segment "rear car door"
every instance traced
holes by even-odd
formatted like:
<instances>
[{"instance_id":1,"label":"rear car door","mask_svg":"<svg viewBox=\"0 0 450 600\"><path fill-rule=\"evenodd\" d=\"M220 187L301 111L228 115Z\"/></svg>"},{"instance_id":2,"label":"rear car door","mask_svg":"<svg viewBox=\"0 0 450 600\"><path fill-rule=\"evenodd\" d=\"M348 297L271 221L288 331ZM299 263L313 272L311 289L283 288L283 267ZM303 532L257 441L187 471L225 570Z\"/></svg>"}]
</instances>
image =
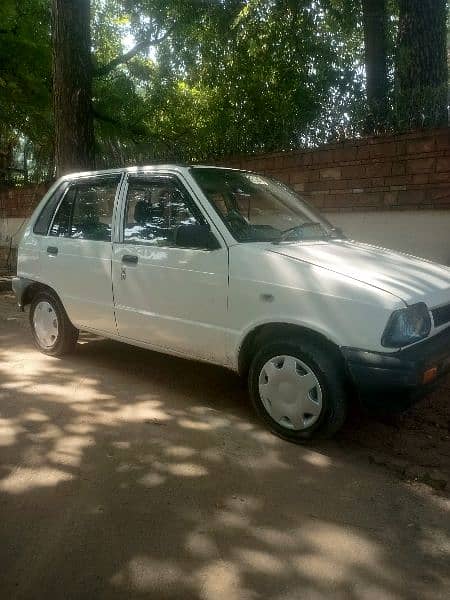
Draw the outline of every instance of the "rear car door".
<instances>
[{"instance_id":1,"label":"rear car door","mask_svg":"<svg viewBox=\"0 0 450 600\"><path fill-rule=\"evenodd\" d=\"M119 240L113 247L113 284L118 333L125 338L144 342L155 348L220 363L226 363L226 338L228 275L228 250L217 231L211 231L211 224L177 174L129 174L124 191L123 217ZM213 247L206 247L189 238L188 232L203 227L209 228Z\"/></svg>"},{"instance_id":2,"label":"rear car door","mask_svg":"<svg viewBox=\"0 0 450 600\"><path fill-rule=\"evenodd\" d=\"M71 320L76 326L106 333L116 333L116 329L112 293L111 270L112 248L112 225L116 199L122 175L119 173L80 178L69 183L63 193L46 235L40 238L40 251L41 271L46 283L58 293Z\"/></svg>"}]
</instances>

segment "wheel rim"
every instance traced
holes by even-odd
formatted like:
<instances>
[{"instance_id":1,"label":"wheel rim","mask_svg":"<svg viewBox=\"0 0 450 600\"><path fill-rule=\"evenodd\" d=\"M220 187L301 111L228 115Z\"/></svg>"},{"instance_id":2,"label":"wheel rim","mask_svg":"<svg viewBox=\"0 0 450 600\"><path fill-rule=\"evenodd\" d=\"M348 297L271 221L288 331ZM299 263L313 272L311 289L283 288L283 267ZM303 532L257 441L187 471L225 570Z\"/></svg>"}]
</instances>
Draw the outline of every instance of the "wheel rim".
<instances>
[{"instance_id":1,"label":"wheel rim","mask_svg":"<svg viewBox=\"0 0 450 600\"><path fill-rule=\"evenodd\" d=\"M322 411L322 390L318 378L310 367L298 358L286 355L281 355L272 358L262 367L259 378L259 394L264 407L272 419L285 428L298 431L311 427L319 418Z\"/></svg>"},{"instance_id":2,"label":"wheel rim","mask_svg":"<svg viewBox=\"0 0 450 600\"><path fill-rule=\"evenodd\" d=\"M41 301L36 304L33 316L33 324L35 333L39 343L42 347L48 349L54 346L57 340L59 327L56 313L53 306L48 301Z\"/></svg>"}]
</instances>

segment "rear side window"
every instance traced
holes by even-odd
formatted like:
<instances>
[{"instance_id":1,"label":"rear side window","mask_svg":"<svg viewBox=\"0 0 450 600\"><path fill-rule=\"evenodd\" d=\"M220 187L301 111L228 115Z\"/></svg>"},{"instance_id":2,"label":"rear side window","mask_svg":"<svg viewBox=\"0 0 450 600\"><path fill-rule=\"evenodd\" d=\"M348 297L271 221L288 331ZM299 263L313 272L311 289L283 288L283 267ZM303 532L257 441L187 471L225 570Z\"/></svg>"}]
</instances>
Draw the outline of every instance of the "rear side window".
<instances>
[{"instance_id":1,"label":"rear side window","mask_svg":"<svg viewBox=\"0 0 450 600\"><path fill-rule=\"evenodd\" d=\"M58 209L50 229L49 235L53 236L64 237L69 235L70 227L70 221L75 193L75 189L72 185L67 191Z\"/></svg>"},{"instance_id":2,"label":"rear side window","mask_svg":"<svg viewBox=\"0 0 450 600\"><path fill-rule=\"evenodd\" d=\"M50 230L49 235L59 237L66 237L96 241L111 241L112 218L117 187L121 176L110 176L90 180L73 183L67 191L57 211Z\"/></svg>"},{"instance_id":3,"label":"rear side window","mask_svg":"<svg viewBox=\"0 0 450 600\"><path fill-rule=\"evenodd\" d=\"M51 197L45 205L37 219L33 228L33 233L40 235L47 235L52 218L56 208L60 200L63 190L64 186L60 186Z\"/></svg>"}]
</instances>

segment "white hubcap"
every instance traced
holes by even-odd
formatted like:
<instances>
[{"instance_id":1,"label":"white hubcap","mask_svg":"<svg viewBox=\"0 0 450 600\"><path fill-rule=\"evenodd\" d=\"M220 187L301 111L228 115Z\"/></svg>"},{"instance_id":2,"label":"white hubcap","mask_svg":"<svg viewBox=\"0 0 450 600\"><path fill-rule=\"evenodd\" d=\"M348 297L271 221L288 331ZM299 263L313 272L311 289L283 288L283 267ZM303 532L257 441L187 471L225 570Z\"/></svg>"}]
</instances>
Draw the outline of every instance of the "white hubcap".
<instances>
[{"instance_id":1,"label":"white hubcap","mask_svg":"<svg viewBox=\"0 0 450 600\"><path fill-rule=\"evenodd\" d=\"M319 381L311 368L298 358L283 355L272 358L262 367L259 378L259 394L265 408L273 420L283 427L293 430L302 430L314 424L318 419L322 410L322 392Z\"/></svg>"},{"instance_id":2,"label":"white hubcap","mask_svg":"<svg viewBox=\"0 0 450 600\"><path fill-rule=\"evenodd\" d=\"M41 301L36 305L33 316L33 320L34 330L40 345L44 348L51 348L56 342L58 335L58 319L53 307L48 301Z\"/></svg>"}]
</instances>

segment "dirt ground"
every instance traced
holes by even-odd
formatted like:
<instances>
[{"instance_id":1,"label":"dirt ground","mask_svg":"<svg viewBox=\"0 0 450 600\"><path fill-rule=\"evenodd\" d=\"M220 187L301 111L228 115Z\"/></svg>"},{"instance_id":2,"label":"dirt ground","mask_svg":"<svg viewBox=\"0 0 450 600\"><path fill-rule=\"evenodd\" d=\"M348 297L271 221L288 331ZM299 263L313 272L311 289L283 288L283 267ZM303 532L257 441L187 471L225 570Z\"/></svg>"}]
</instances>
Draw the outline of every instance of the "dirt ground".
<instances>
[{"instance_id":1,"label":"dirt ground","mask_svg":"<svg viewBox=\"0 0 450 600\"><path fill-rule=\"evenodd\" d=\"M33 349L25 315L16 312L11 294L0 296L0 597L7 599L156 599L250 600L438 598L450 598L450 505L448 479L450 471L450 381L443 381L438 391L401 418L382 423L355 413L336 439L305 448L289 444L267 433L254 416L238 378L222 369L169 357L84 335L75 355L60 360L46 357Z\"/></svg>"}]
</instances>

